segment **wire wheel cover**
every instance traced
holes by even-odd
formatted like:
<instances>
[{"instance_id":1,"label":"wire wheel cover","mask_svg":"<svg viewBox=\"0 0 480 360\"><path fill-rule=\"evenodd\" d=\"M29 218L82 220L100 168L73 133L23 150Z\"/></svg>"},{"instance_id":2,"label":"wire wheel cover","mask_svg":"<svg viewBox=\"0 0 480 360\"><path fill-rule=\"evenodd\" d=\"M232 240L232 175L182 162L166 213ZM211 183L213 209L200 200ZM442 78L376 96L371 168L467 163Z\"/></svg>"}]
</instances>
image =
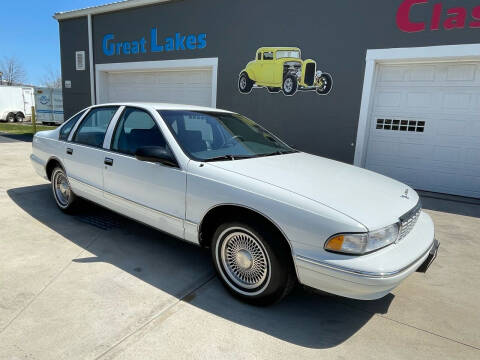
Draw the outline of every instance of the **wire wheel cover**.
<instances>
[{"instance_id":1,"label":"wire wheel cover","mask_svg":"<svg viewBox=\"0 0 480 360\"><path fill-rule=\"evenodd\" d=\"M237 232L229 233L223 242L221 250L221 255L223 266L228 277L243 288L252 289L261 285L267 277L269 269L268 258L263 247L259 241L249 234L245 232Z\"/></svg>"},{"instance_id":2,"label":"wire wheel cover","mask_svg":"<svg viewBox=\"0 0 480 360\"><path fill-rule=\"evenodd\" d=\"M70 196L70 187L66 177L63 173L59 172L55 174L54 183L56 197L59 203L63 206L67 206L69 202Z\"/></svg>"}]
</instances>

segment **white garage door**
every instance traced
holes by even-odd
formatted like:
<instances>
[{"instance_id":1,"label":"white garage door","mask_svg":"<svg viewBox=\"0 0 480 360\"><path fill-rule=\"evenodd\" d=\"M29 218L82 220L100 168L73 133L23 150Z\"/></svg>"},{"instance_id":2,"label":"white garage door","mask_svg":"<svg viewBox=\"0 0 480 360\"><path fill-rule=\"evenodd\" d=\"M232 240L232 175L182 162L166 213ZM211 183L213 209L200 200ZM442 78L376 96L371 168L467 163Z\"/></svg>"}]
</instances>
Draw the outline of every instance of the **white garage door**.
<instances>
[{"instance_id":1,"label":"white garage door","mask_svg":"<svg viewBox=\"0 0 480 360\"><path fill-rule=\"evenodd\" d=\"M155 102L163 102L207 106L212 106L212 70L194 69L196 70L169 70L142 72L138 71L116 72L108 72L104 78L105 84L103 87L102 102L125 102L132 101Z\"/></svg>"},{"instance_id":2,"label":"white garage door","mask_svg":"<svg viewBox=\"0 0 480 360\"><path fill-rule=\"evenodd\" d=\"M480 198L480 63L446 63L395 65L379 65L374 97L366 161L366 168L397 179L418 189Z\"/></svg>"}]
</instances>

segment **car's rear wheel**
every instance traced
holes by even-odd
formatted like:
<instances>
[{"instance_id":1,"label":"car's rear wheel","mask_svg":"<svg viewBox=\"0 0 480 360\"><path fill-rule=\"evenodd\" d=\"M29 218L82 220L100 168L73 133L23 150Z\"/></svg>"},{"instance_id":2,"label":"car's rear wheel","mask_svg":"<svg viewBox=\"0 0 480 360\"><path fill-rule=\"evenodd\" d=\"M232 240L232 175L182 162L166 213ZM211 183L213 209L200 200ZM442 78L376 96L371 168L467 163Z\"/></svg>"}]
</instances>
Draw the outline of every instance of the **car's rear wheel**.
<instances>
[{"instance_id":1,"label":"car's rear wheel","mask_svg":"<svg viewBox=\"0 0 480 360\"><path fill-rule=\"evenodd\" d=\"M246 72L242 72L239 77L238 85L240 93L249 93L251 90L254 84L255 83L251 80Z\"/></svg>"},{"instance_id":2,"label":"car's rear wheel","mask_svg":"<svg viewBox=\"0 0 480 360\"><path fill-rule=\"evenodd\" d=\"M291 74L286 76L284 80L282 85L282 89L284 94L290 96L295 94L297 90L298 84L297 78L293 75Z\"/></svg>"},{"instance_id":3,"label":"car's rear wheel","mask_svg":"<svg viewBox=\"0 0 480 360\"><path fill-rule=\"evenodd\" d=\"M322 85L316 89L317 93L321 95L326 95L331 91L332 87L332 78L329 74L325 73L323 73L320 77L320 78L322 81Z\"/></svg>"},{"instance_id":4,"label":"car's rear wheel","mask_svg":"<svg viewBox=\"0 0 480 360\"><path fill-rule=\"evenodd\" d=\"M231 221L219 226L213 236L211 249L213 261L217 272L223 284L233 295L242 300L255 305L268 305L280 300L290 292L295 283L295 277L292 269L291 255L282 242L283 239L278 239L278 234L262 224L253 222L247 223Z\"/></svg>"},{"instance_id":5,"label":"car's rear wheel","mask_svg":"<svg viewBox=\"0 0 480 360\"><path fill-rule=\"evenodd\" d=\"M73 212L79 202L76 196L73 192L64 169L58 166L52 172L51 180L53 195L58 207L63 211L67 213Z\"/></svg>"}]
</instances>

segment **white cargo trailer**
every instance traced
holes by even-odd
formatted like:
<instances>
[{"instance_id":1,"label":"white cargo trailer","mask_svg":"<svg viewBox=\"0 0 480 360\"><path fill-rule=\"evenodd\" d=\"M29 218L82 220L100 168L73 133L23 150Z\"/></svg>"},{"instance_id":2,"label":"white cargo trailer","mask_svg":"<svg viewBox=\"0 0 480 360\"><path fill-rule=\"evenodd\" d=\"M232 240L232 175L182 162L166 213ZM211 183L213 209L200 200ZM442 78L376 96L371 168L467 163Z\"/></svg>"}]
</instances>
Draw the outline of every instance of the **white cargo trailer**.
<instances>
[{"instance_id":1,"label":"white cargo trailer","mask_svg":"<svg viewBox=\"0 0 480 360\"><path fill-rule=\"evenodd\" d=\"M51 124L59 124L63 123L64 119L63 114L63 104L62 89L42 88L36 87L35 91L36 120L38 123Z\"/></svg>"},{"instance_id":2,"label":"white cargo trailer","mask_svg":"<svg viewBox=\"0 0 480 360\"><path fill-rule=\"evenodd\" d=\"M31 118L31 107L34 106L34 90L32 87L10 86L0 86L0 121L7 121L11 122L20 121Z\"/></svg>"}]
</instances>

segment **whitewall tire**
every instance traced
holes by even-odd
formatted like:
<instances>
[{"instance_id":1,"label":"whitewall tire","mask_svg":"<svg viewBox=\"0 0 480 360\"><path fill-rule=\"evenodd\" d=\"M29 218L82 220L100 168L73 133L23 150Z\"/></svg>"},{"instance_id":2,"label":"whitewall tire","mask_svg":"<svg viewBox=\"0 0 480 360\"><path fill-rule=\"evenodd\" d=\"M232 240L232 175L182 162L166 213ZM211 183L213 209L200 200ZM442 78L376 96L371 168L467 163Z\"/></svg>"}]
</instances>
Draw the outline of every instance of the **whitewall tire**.
<instances>
[{"instance_id":1,"label":"whitewall tire","mask_svg":"<svg viewBox=\"0 0 480 360\"><path fill-rule=\"evenodd\" d=\"M295 278L291 264L291 254L283 243L283 239L279 239L277 233L260 223L251 222L247 223L233 221L224 223L218 227L213 237L211 249L213 262L218 275L224 286L235 296L246 302L257 305L268 305L278 301L288 294L293 287Z\"/></svg>"},{"instance_id":2,"label":"whitewall tire","mask_svg":"<svg viewBox=\"0 0 480 360\"><path fill-rule=\"evenodd\" d=\"M67 212L72 212L75 208L77 204L78 200L76 196L73 192L64 169L58 166L53 171L51 177L51 182L53 194L55 200L57 205L62 211Z\"/></svg>"}]
</instances>

